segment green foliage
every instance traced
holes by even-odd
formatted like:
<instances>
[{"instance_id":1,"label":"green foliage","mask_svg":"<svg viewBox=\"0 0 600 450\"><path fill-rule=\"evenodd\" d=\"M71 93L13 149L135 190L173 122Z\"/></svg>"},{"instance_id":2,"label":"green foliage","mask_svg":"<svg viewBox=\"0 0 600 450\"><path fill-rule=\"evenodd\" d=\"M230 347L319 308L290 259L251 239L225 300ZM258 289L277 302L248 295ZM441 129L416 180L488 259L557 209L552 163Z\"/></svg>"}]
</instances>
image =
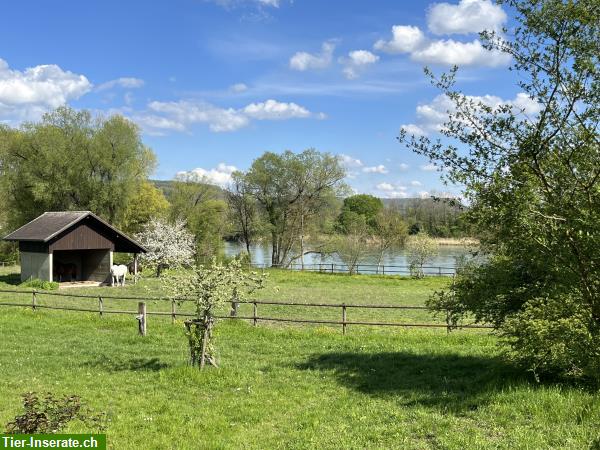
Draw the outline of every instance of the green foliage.
<instances>
[{"instance_id":1,"label":"green foliage","mask_svg":"<svg viewBox=\"0 0 600 450\"><path fill-rule=\"evenodd\" d=\"M22 395L23 401L24 413L15 417L12 421L7 424L7 433L26 434L38 434L57 433L61 431L72 421L76 420L82 422L91 430L103 430L104 414L93 414L82 402L79 396L74 395L58 397L48 392L42 398L34 392L29 392Z\"/></svg>"},{"instance_id":2,"label":"green foliage","mask_svg":"<svg viewBox=\"0 0 600 450\"><path fill-rule=\"evenodd\" d=\"M49 290L56 290L60 287L58 282L53 282L37 279L30 279L21 283L19 286L22 287L34 289Z\"/></svg>"},{"instance_id":3,"label":"green foliage","mask_svg":"<svg viewBox=\"0 0 600 450\"><path fill-rule=\"evenodd\" d=\"M303 237L311 222L320 220L320 215L327 215L331 205L337 195L343 192L345 186L342 181L346 174L337 157L310 149L298 154L288 151L278 154L267 152L253 162L248 172L244 175L245 191L254 198L260 207L260 213L264 219L272 246L272 255L271 262L274 267L288 264L292 249L299 244L303 246Z\"/></svg>"},{"instance_id":4,"label":"green foliage","mask_svg":"<svg viewBox=\"0 0 600 450\"><path fill-rule=\"evenodd\" d=\"M379 198L366 194L357 194L344 199L341 212L338 218L338 228L340 232L347 233L350 226L352 226L352 222L356 220L356 216L362 216L365 222L371 229L375 228L375 223L377 215L382 211L384 207L383 203Z\"/></svg>"},{"instance_id":5,"label":"green foliage","mask_svg":"<svg viewBox=\"0 0 600 450\"><path fill-rule=\"evenodd\" d=\"M424 232L420 232L419 234L409 237L407 241L406 248L408 252L408 261L409 263L411 276L418 278L423 278L424 274L423 267L425 263L435 256L437 252L437 243Z\"/></svg>"},{"instance_id":6,"label":"green foliage","mask_svg":"<svg viewBox=\"0 0 600 450\"><path fill-rule=\"evenodd\" d=\"M237 258L225 264L220 263L214 258L210 265L196 265L189 271L177 273L163 279L163 284L170 297L181 302L190 300L194 302L196 319L185 322L190 354L190 364L202 369L207 362L217 367L216 353L211 340L215 321L216 310L227 302L234 302L243 300L255 290L263 288L266 277L264 273L260 275L255 272L247 272L243 270L241 263Z\"/></svg>"},{"instance_id":7,"label":"green foliage","mask_svg":"<svg viewBox=\"0 0 600 450\"><path fill-rule=\"evenodd\" d=\"M512 357L535 371L551 371L564 376L587 376L597 357L597 345L574 346L570 340L578 337L589 344L600 340L600 170L600 66L598 48L600 37L600 11L597 0L566 1L554 0L527 1L511 0L505 2L515 11L517 23L511 41L498 33L484 32L481 37L487 49L509 53L514 63L512 69L519 74L519 86L539 112L530 115L510 104L490 105L466 95L456 87L456 69L438 78L430 74L434 83L453 104L448 122L443 126L444 141L401 134L400 140L445 168L447 180L465 185L470 205L468 218L476 227L485 251L494 256L479 269L467 272L454 288L457 310L475 314L478 320L488 319L506 335ZM575 310L579 319L574 322L564 322Z\"/></svg>"},{"instance_id":8,"label":"green foliage","mask_svg":"<svg viewBox=\"0 0 600 450\"><path fill-rule=\"evenodd\" d=\"M166 216L169 208L169 203L162 192L151 183L147 181L143 181L138 187L135 195L128 204L124 212L122 223L122 229L128 234L133 235L142 231L143 226L149 222L153 218L162 218Z\"/></svg>"},{"instance_id":9,"label":"green foliage","mask_svg":"<svg viewBox=\"0 0 600 450\"><path fill-rule=\"evenodd\" d=\"M588 309L582 306L583 302L569 294L552 297L534 298L530 300L517 312L507 317L501 330L505 341L509 344L508 358L530 369L538 380L540 375L557 374L568 377L586 378L600 384L600 332Z\"/></svg>"},{"instance_id":10,"label":"green foliage","mask_svg":"<svg viewBox=\"0 0 600 450\"><path fill-rule=\"evenodd\" d=\"M205 182L200 182L180 180L174 180L172 187L170 216L171 220L183 220L194 237L196 246L196 256L198 261L220 255L223 246L222 239L225 232L227 214L228 210L227 204L223 199L222 192L219 188Z\"/></svg>"},{"instance_id":11,"label":"green foliage","mask_svg":"<svg viewBox=\"0 0 600 450\"><path fill-rule=\"evenodd\" d=\"M7 220L11 228L19 226L46 211L79 210L90 210L120 227L127 206L135 196L140 183L144 181L155 166L155 157L151 150L142 144L138 127L125 118L118 116L94 120L88 111L77 111L67 107L61 107L51 113L45 114L39 123L25 123L19 130L7 128L0 129L0 141L3 149L0 153L0 183L9 216Z\"/></svg>"}]
</instances>

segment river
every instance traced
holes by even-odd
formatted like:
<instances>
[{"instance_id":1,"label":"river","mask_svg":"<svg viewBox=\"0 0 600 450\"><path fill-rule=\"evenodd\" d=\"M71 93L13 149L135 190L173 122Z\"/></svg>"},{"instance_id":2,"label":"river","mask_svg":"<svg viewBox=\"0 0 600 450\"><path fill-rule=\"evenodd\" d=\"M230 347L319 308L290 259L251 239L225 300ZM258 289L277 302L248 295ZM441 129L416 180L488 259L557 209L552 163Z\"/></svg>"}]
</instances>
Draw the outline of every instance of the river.
<instances>
[{"instance_id":1,"label":"river","mask_svg":"<svg viewBox=\"0 0 600 450\"><path fill-rule=\"evenodd\" d=\"M453 275L458 260L471 257L470 248L463 246L438 246L437 254L427 262L424 268L425 274L434 275ZM391 251L385 254L381 266L377 268L378 255L374 253L368 255L360 261L359 273L380 273L384 271L388 274L408 274L408 256L405 249ZM310 254L304 256L305 269L313 270L341 272L347 271L347 267L335 254L322 257L318 254ZM252 264L261 267L268 267L271 262L271 246L267 244L255 244L251 246ZM245 251L245 245L237 242L225 241L225 256L234 256ZM293 269L300 269L300 261L296 259Z\"/></svg>"}]
</instances>

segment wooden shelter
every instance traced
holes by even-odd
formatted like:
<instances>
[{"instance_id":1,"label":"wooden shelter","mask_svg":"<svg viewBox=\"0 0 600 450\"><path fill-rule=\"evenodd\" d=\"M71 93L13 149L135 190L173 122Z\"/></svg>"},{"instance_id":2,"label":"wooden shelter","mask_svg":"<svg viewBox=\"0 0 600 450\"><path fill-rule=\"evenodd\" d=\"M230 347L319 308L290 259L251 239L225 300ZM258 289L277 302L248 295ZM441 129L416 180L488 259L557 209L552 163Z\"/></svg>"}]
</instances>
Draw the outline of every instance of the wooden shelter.
<instances>
[{"instance_id":1,"label":"wooden shelter","mask_svg":"<svg viewBox=\"0 0 600 450\"><path fill-rule=\"evenodd\" d=\"M137 254L146 252L145 248L108 223L89 211L68 211L66 212L47 212L16 230L3 239L9 241L17 241L19 245L21 264L21 277L23 281L32 278L50 281L93 281L103 283L110 282L110 268L113 264L113 252L134 253L134 272L137 273Z\"/></svg>"}]
</instances>

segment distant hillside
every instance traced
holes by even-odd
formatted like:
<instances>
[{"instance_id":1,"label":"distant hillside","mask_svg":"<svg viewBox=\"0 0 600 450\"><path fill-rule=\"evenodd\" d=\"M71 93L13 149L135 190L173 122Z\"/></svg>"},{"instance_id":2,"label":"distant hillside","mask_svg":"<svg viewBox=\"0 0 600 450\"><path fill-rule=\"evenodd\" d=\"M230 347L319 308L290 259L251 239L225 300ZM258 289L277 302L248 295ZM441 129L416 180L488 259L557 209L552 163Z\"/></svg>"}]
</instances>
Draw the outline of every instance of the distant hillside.
<instances>
[{"instance_id":1,"label":"distant hillside","mask_svg":"<svg viewBox=\"0 0 600 450\"><path fill-rule=\"evenodd\" d=\"M167 199L169 201L172 197L174 186L174 180L148 180L156 187L161 190ZM217 198L221 199L225 199L225 193L223 189L218 186L212 185L211 186L216 191Z\"/></svg>"}]
</instances>

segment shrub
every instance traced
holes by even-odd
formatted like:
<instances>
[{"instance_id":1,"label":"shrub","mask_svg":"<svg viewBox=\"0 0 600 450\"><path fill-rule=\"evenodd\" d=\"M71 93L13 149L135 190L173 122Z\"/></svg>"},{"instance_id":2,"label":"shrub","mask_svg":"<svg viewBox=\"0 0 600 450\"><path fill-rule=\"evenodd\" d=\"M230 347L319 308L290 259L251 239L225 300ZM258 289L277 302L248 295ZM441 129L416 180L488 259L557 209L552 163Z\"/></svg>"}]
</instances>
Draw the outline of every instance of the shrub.
<instances>
[{"instance_id":1,"label":"shrub","mask_svg":"<svg viewBox=\"0 0 600 450\"><path fill-rule=\"evenodd\" d=\"M510 345L506 353L508 358L530 369L538 380L541 375L552 374L570 378L581 378L600 382L600 330L587 309L581 307L581 300L574 295L565 294L561 296L537 298L528 301L520 311L508 317L500 329L503 340Z\"/></svg>"},{"instance_id":2,"label":"shrub","mask_svg":"<svg viewBox=\"0 0 600 450\"><path fill-rule=\"evenodd\" d=\"M37 279L29 279L19 285L21 287L25 287L34 289L49 290L57 290L59 286L59 282L53 282Z\"/></svg>"},{"instance_id":3,"label":"shrub","mask_svg":"<svg viewBox=\"0 0 600 450\"><path fill-rule=\"evenodd\" d=\"M7 433L31 434L36 433L55 433L63 430L70 421L77 420L83 422L86 426L95 430L103 430L104 414L93 414L81 401L80 397L75 395L60 397L55 397L52 393L47 393L42 397L38 396L35 392L29 392L22 395L23 401L24 413L15 417L15 419L7 424Z\"/></svg>"}]
</instances>

